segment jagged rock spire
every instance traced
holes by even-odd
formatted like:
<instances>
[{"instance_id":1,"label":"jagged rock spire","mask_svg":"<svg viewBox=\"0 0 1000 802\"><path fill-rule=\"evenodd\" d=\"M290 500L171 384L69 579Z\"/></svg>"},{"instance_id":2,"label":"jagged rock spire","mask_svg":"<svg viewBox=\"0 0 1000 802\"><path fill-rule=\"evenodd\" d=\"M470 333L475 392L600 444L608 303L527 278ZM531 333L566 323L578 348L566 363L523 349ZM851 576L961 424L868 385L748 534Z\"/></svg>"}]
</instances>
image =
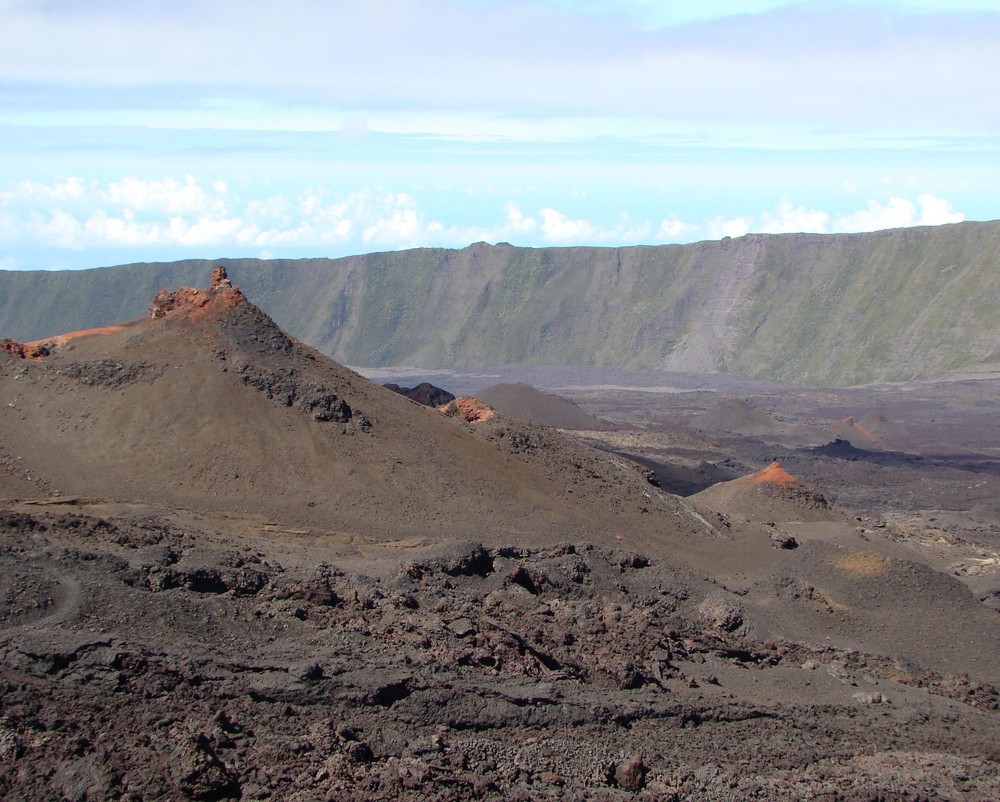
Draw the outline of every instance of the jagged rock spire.
<instances>
[{"instance_id":1,"label":"jagged rock spire","mask_svg":"<svg viewBox=\"0 0 1000 802\"><path fill-rule=\"evenodd\" d=\"M213 290L223 287L228 287L233 286L231 281L228 276L226 269L222 266L218 266L212 271L210 288Z\"/></svg>"}]
</instances>

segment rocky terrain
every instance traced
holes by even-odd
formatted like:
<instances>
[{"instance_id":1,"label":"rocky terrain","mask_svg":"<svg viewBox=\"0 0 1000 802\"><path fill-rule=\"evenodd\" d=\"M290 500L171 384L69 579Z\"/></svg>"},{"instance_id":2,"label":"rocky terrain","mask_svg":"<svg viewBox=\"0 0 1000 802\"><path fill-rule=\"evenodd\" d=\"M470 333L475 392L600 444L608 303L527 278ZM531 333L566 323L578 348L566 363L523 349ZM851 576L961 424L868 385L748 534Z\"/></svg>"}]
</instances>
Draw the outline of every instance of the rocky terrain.
<instances>
[{"instance_id":1,"label":"rocky terrain","mask_svg":"<svg viewBox=\"0 0 1000 802\"><path fill-rule=\"evenodd\" d=\"M561 389L583 410L617 425L570 434L498 413L465 391L443 414L369 382L284 334L217 270L210 287L158 293L145 319L121 327L49 339L44 353L10 346L0 356L0 795L10 800L705 799L987 800L1000 797L999 519L989 507L1000 479L991 449L1000 443L983 388L788 392L747 385L732 417L707 415L722 399L705 390ZM859 447L830 436L831 447L785 442L784 427L801 421L819 432L855 424L879 439ZM751 409L776 422L757 435L732 432ZM946 398L954 417L932 423Z\"/></svg>"},{"instance_id":2,"label":"rocky terrain","mask_svg":"<svg viewBox=\"0 0 1000 802\"><path fill-rule=\"evenodd\" d=\"M997 795L996 688L969 677L818 640L803 643L757 636L751 612L722 588L682 580L671 566L629 551L569 543L542 549L461 542L385 554L361 565L321 539L231 535L139 510L107 517L86 505L5 512L0 791L6 799L535 799L539 798L670 799L988 799Z\"/></svg>"},{"instance_id":3,"label":"rocky terrain","mask_svg":"<svg viewBox=\"0 0 1000 802\"><path fill-rule=\"evenodd\" d=\"M428 248L337 259L223 261L249 298L295 336L345 364L359 366L586 365L664 371L723 372L796 385L844 386L876 381L902 381L1000 361L1000 338L995 327L1000 293L1000 222L967 223L845 235L751 235L722 241L652 247L531 249L480 243L458 250ZM200 283L213 262L188 261L171 264L141 264L86 271L0 272L0 336L32 341L56 331L109 325L140 316L158 287Z\"/></svg>"},{"instance_id":4,"label":"rocky terrain","mask_svg":"<svg viewBox=\"0 0 1000 802\"><path fill-rule=\"evenodd\" d=\"M427 382L422 382L414 387L405 387L392 383L387 383L383 386L423 405L433 407L443 406L455 400L455 396L451 393Z\"/></svg>"}]
</instances>

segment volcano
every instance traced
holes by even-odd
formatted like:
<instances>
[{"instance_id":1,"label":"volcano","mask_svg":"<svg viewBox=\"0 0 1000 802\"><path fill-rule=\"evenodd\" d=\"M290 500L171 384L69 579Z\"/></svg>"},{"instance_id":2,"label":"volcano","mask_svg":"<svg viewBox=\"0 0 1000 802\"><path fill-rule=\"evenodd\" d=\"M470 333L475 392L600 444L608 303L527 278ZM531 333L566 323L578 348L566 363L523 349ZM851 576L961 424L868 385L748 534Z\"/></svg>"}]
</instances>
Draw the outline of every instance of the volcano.
<instances>
[{"instance_id":1,"label":"volcano","mask_svg":"<svg viewBox=\"0 0 1000 802\"><path fill-rule=\"evenodd\" d=\"M538 427L497 417L486 429L471 427L381 388L285 334L234 286L220 267L208 289L185 288L157 293L146 319L100 330L56 337L0 355L0 386L9 404L0 424L0 440L8 456L0 480L0 493L10 497L75 496L156 507L193 509L262 523L385 539L422 531L473 532L484 538L526 535L542 539L622 529L662 539L664 532L691 528L677 512L679 502L663 493L650 503L651 489L633 469L565 439L551 445L544 457L531 444Z\"/></svg>"},{"instance_id":2,"label":"volcano","mask_svg":"<svg viewBox=\"0 0 1000 802\"><path fill-rule=\"evenodd\" d=\"M754 473L712 486L692 496L692 501L707 509L747 521L804 521L833 520L841 517L821 494L810 488L786 470L776 459L764 468Z\"/></svg>"}]
</instances>

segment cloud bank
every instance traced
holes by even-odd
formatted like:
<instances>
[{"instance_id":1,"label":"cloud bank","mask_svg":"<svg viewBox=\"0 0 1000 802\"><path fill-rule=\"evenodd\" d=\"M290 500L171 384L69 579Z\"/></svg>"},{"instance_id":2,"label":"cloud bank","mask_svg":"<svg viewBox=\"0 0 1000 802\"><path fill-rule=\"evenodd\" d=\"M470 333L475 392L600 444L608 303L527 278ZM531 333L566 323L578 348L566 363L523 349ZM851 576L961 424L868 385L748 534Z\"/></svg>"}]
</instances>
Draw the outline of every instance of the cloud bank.
<instances>
[{"instance_id":1,"label":"cloud bank","mask_svg":"<svg viewBox=\"0 0 1000 802\"><path fill-rule=\"evenodd\" d=\"M812 3L777 0L730 0L698 5L635 0L290 0L0 1L0 264L33 267L55 252L65 255L58 266L95 265L96 254L125 261L193 255L333 255L420 245L460 246L479 240L550 245L680 242L753 233L857 231L995 217L1000 145L1000 97L992 83L1000 68L1000 9L984 0L834 0Z\"/></svg>"},{"instance_id":2,"label":"cloud bank","mask_svg":"<svg viewBox=\"0 0 1000 802\"><path fill-rule=\"evenodd\" d=\"M909 13L885 3L761 3L762 12L668 25L642 24L642 14L655 21L656 5L589 4L591 13L581 13L571 4L501 0L465 3L454 0L296 0L236 3L230 0L144 4L112 0L90 3L6 1L0 4L0 78L12 85L31 86L34 98L59 88L101 87L104 92L62 94L65 104L151 108L175 100L177 112L193 107L210 114L226 106L241 114L307 106L538 117L621 115L724 121L871 126L998 130L1000 98L991 85L999 63L1000 13L984 11Z\"/></svg>"},{"instance_id":3,"label":"cloud bank","mask_svg":"<svg viewBox=\"0 0 1000 802\"><path fill-rule=\"evenodd\" d=\"M618 245L690 241L701 238L737 237L747 233L822 232L860 232L886 228L959 222L965 218L945 199L925 193L913 200L901 197L873 200L850 214L837 216L785 202L758 215L685 222L675 217L659 220L635 220L624 214L607 221L580 218L547 206L528 212L512 200L498 206L494 220L486 225L462 226L430 217L413 195L372 187L340 195L319 187L261 198L234 190L225 180L204 185L191 176L150 179L127 176L105 183L73 177L51 184L23 180L0 192L0 250L42 242L62 250L158 248L207 249L258 255L284 249L309 249L317 254L355 252L381 247L462 246L476 240L507 241L523 245Z\"/></svg>"}]
</instances>

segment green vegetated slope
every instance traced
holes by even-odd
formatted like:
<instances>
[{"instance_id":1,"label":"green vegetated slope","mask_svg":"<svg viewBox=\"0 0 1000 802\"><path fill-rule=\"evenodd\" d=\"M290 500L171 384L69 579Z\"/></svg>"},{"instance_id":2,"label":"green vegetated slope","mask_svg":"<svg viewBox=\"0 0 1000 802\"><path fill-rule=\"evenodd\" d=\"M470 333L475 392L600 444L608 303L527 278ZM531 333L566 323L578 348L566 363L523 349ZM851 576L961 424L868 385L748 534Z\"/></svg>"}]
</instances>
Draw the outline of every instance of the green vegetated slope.
<instances>
[{"instance_id":1,"label":"green vegetated slope","mask_svg":"<svg viewBox=\"0 0 1000 802\"><path fill-rule=\"evenodd\" d=\"M480 243L460 250L420 249L328 260L222 260L122 266L91 271L0 273L0 335L23 340L138 317L159 286L205 285L210 265L225 264L243 291L288 331L341 361L357 365L589 364L652 369L731 372L789 383L828 385L914 378L1000 360L1000 222L903 229L856 235L752 235L723 241L655 247L530 249Z\"/></svg>"}]
</instances>

